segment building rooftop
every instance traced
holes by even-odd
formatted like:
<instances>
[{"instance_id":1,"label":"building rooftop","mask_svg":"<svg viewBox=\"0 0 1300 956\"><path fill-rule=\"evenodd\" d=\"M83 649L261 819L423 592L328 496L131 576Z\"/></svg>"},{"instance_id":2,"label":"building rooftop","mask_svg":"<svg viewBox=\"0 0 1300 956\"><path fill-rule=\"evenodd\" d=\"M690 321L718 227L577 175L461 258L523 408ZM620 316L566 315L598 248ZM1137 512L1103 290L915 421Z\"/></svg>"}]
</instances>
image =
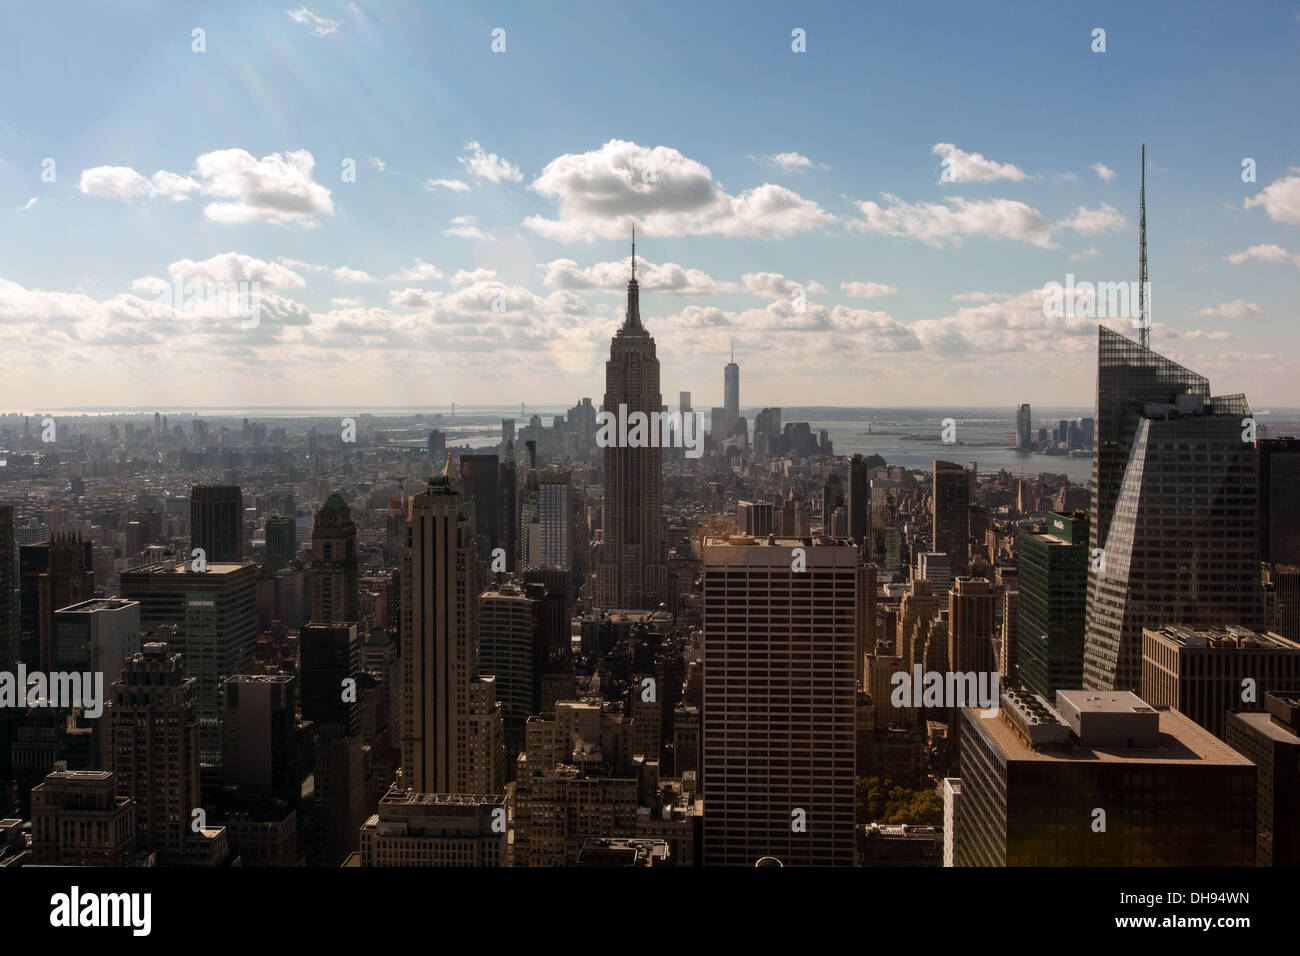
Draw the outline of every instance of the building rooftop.
<instances>
[{"instance_id":1,"label":"building rooftop","mask_svg":"<svg viewBox=\"0 0 1300 956\"><path fill-rule=\"evenodd\" d=\"M1238 625L1229 625L1225 627L1194 628L1181 625L1171 625L1159 628L1145 628L1143 632L1180 648L1190 648L1232 650L1244 649L1300 651L1300 643L1293 642L1273 632L1263 633Z\"/></svg>"},{"instance_id":2,"label":"building rooftop","mask_svg":"<svg viewBox=\"0 0 1300 956\"><path fill-rule=\"evenodd\" d=\"M139 602L123 599L96 598L58 609L54 613L62 615L77 613L91 613L102 611L120 610L130 606L138 606Z\"/></svg>"}]
</instances>

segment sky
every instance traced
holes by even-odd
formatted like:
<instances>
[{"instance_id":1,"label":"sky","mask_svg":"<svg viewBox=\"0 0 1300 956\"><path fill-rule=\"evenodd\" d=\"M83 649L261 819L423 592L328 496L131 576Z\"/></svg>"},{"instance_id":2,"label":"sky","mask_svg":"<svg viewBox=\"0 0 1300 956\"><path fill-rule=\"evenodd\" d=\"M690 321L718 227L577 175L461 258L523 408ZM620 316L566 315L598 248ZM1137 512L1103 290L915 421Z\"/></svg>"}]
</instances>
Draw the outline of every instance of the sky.
<instances>
[{"instance_id":1,"label":"sky","mask_svg":"<svg viewBox=\"0 0 1300 956\"><path fill-rule=\"evenodd\" d=\"M106 406L417 406L599 403L610 337L623 319L631 227L636 226L642 317L657 344L666 403L689 389L698 408L722 403L722 371L734 342L743 405L984 406L1092 404L1098 321L1136 337L1131 314L1098 316L1081 294L1052 299L1051 284L1136 282L1140 148L1145 143L1152 347L1208 377L1215 393L1245 392L1256 408L1300 406L1300 336L1294 308L1300 283L1300 2L1039 4L686 3L281 3L34 3L9 18L0 49L0 255L0 409Z\"/></svg>"}]
</instances>

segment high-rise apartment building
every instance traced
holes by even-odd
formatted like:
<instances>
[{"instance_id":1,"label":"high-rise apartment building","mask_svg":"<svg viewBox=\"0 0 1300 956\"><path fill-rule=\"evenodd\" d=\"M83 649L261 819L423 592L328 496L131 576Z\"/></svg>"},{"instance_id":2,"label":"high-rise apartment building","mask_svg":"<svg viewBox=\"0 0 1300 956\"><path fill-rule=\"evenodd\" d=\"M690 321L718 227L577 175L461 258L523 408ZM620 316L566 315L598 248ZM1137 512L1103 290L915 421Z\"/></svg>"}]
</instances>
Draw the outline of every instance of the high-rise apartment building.
<instances>
[{"instance_id":1,"label":"high-rise apartment building","mask_svg":"<svg viewBox=\"0 0 1300 956\"><path fill-rule=\"evenodd\" d=\"M241 488L233 485L197 485L192 488L190 501L191 527L191 549L203 549L205 560L210 563L237 563L243 561L243 504Z\"/></svg>"},{"instance_id":2,"label":"high-rise apartment building","mask_svg":"<svg viewBox=\"0 0 1300 956\"><path fill-rule=\"evenodd\" d=\"M825 539L730 539L710 537L703 544L704 703L703 764L706 864L752 866L760 857L775 856L787 865L853 865L854 790L858 629L864 625L858 612L865 599L866 569L851 542Z\"/></svg>"},{"instance_id":3,"label":"high-rise apartment building","mask_svg":"<svg viewBox=\"0 0 1300 956\"><path fill-rule=\"evenodd\" d=\"M566 469L545 469L537 473L540 541L539 546L539 566L544 568L569 570L571 566L571 472Z\"/></svg>"},{"instance_id":4,"label":"high-rise apartment building","mask_svg":"<svg viewBox=\"0 0 1300 956\"><path fill-rule=\"evenodd\" d=\"M615 440L604 448L604 504L602 513L603 543L597 571L597 604L613 608L656 608L667 598L667 569L663 535L662 494L662 448L621 446ZM635 275L635 251L633 247L632 274L628 287L625 321L611 341L610 357L606 365L606 386L602 410L617 416L624 407L629 417L636 412L648 415L661 412L660 369L654 340L642 324L639 309L639 288Z\"/></svg>"},{"instance_id":5,"label":"high-rise apartment building","mask_svg":"<svg viewBox=\"0 0 1300 956\"><path fill-rule=\"evenodd\" d=\"M958 576L949 593L949 667L953 672L972 673L991 673L997 669L993 645L995 630L995 597L990 582L985 578Z\"/></svg>"},{"instance_id":6,"label":"high-rise apartment building","mask_svg":"<svg viewBox=\"0 0 1300 956\"><path fill-rule=\"evenodd\" d=\"M1211 398L1208 380L1102 326L1099 330L1098 410L1090 546L1084 685L1093 689L1136 689L1140 684L1142 628L1182 624L1194 627L1237 625L1259 630L1264 624L1263 592L1260 582L1258 528L1258 460L1255 448L1242 438L1251 410L1243 394Z\"/></svg>"}]
</instances>

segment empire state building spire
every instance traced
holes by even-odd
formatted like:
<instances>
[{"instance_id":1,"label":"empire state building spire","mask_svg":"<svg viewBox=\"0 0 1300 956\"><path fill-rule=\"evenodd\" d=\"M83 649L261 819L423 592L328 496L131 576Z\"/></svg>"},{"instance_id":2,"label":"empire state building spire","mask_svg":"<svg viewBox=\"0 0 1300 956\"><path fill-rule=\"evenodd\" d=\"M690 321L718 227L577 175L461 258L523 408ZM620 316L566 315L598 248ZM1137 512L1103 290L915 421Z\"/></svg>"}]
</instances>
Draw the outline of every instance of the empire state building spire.
<instances>
[{"instance_id":1,"label":"empire state building spire","mask_svg":"<svg viewBox=\"0 0 1300 956\"><path fill-rule=\"evenodd\" d=\"M618 334L622 335L631 334L643 335L647 332L642 325L639 310L639 287L635 275L636 262L635 255L635 229L633 225L632 239L631 276L628 286L628 300L625 321Z\"/></svg>"}]
</instances>

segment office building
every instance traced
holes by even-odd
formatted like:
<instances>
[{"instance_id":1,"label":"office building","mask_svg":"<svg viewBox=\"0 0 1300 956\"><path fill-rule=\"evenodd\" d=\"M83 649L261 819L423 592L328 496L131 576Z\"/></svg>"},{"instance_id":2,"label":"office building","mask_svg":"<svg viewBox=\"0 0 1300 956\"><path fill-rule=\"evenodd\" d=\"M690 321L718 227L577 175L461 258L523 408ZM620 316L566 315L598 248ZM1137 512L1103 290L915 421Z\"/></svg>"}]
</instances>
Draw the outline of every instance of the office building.
<instances>
[{"instance_id":1,"label":"office building","mask_svg":"<svg viewBox=\"0 0 1300 956\"><path fill-rule=\"evenodd\" d=\"M773 518L774 506L772 502L739 501L737 507L737 521L739 534L755 537L766 537L774 532Z\"/></svg>"},{"instance_id":2,"label":"office building","mask_svg":"<svg viewBox=\"0 0 1300 956\"><path fill-rule=\"evenodd\" d=\"M1018 595L1016 611L1016 645L1018 682L1027 690L1051 701L1059 689L1072 689L1082 686L1088 566L1088 516L1080 511L1069 515L1050 513L1044 532L1020 532L1016 541L1019 558Z\"/></svg>"},{"instance_id":3,"label":"office building","mask_svg":"<svg viewBox=\"0 0 1300 956\"><path fill-rule=\"evenodd\" d=\"M1018 406L1017 415L1017 449L1023 451L1033 449L1032 423L1031 406L1027 402Z\"/></svg>"},{"instance_id":4,"label":"office building","mask_svg":"<svg viewBox=\"0 0 1300 956\"><path fill-rule=\"evenodd\" d=\"M1055 708L1035 694L1004 691L999 715L990 718L969 707L960 710L961 785L954 866L1250 866L1255 860L1255 768L1247 759L1174 710L1156 711L1131 692L1058 690Z\"/></svg>"},{"instance_id":5,"label":"office building","mask_svg":"<svg viewBox=\"0 0 1300 956\"><path fill-rule=\"evenodd\" d=\"M622 447L614 440L604 448L604 501L602 513L603 542L597 572L596 603L611 608L656 608L667 599L667 567L663 536L661 447ZM611 341L610 357L606 365L606 385L602 410L618 416L623 406L629 418L634 413L661 413L660 368L654 340L640 321L639 288L635 275L635 250L633 246L632 275L628 285L625 321Z\"/></svg>"},{"instance_id":6,"label":"office building","mask_svg":"<svg viewBox=\"0 0 1300 956\"><path fill-rule=\"evenodd\" d=\"M240 563L243 559L243 502L241 488L233 485L197 485L192 488L190 497L191 549L203 549L205 560L209 563Z\"/></svg>"},{"instance_id":7,"label":"office building","mask_svg":"<svg viewBox=\"0 0 1300 956\"><path fill-rule=\"evenodd\" d=\"M140 606L138 602L118 599L93 599L55 611L54 617L54 670L66 672L100 672L106 674L105 681L109 683L120 675L125 660L141 650Z\"/></svg>"},{"instance_id":8,"label":"office building","mask_svg":"<svg viewBox=\"0 0 1300 956\"><path fill-rule=\"evenodd\" d=\"M1295 811L1300 802L1300 698L1293 694L1265 694L1265 709L1261 711L1234 711L1227 716L1227 744L1255 764L1257 772L1256 807L1256 866L1294 866L1300 863L1300 820Z\"/></svg>"},{"instance_id":9,"label":"office building","mask_svg":"<svg viewBox=\"0 0 1300 956\"><path fill-rule=\"evenodd\" d=\"M545 469L537 473L538 484L539 530L540 534L538 566L542 568L570 570L571 566L571 472L566 469Z\"/></svg>"},{"instance_id":10,"label":"office building","mask_svg":"<svg viewBox=\"0 0 1300 956\"><path fill-rule=\"evenodd\" d=\"M222 764L223 780L226 787L237 787L243 793L267 802L280 801L291 807L299 804L301 784L295 773L298 762L296 750L295 678L288 674L234 675L223 682Z\"/></svg>"},{"instance_id":11,"label":"office building","mask_svg":"<svg viewBox=\"0 0 1300 956\"><path fill-rule=\"evenodd\" d=\"M936 460L934 464L932 492L932 551L948 554L953 576L965 574L968 565L969 513L969 496L970 480L967 470L960 465L951 462Z\"/></svg>"},{"instance_id":12,"label":"office building","mask_svg":"<svg viewBox=\"0 0 1300 956\"><path fill-rule=\"evenodd\" d=\"M276 571L288 566L297 553L296 527L294 517L273 515L267 518L264 526L266 541L266 568L271 571Z\"/></svg>"},{"instance_id":13,"label":"office building","mask_svg":"<svg viewBox=\"0 0 1300 956\"><path fill-rule=\"evenodd\" d=\"M15 559L17 548L15 540L12 505L0 504L0 671L14 671L20 654L20 616L18 581L16 576Z\"/></svg>"},{"instance_id":14,"label":"office building","mask_svg":"<svg viewBox=\"0 0 1300 956\"><path fill-rule=\"evenodd\" d=\"M1263 710L1266 692L1300 692L1300 645L1275 634L1266 634L1240 627L1197 629L1176 624L1160 628L1143 628L1142 698L1153 706L1174 708L1220 739L1225 739L1227 714L1232 710Z\"/></svg>"},{"instance_id":15,"label":"office building","mask_svg":"<svg viewBox=\"0 0 1300 956\"><path fill-rule=\"evenodd\" d=\"M338 493L332 493L317 514L312 530L311 585L311 622L316 623L355 623L359 621L357 530L349 508Z\"/></svg>"},{"instance_id":16,"label":"office building","mask_svg":"<svg viewBox=\"0 0 1300 956\"><path fill-rule=\"evenodd\" d=\"M1267 438L1258 440L1260 496L1259 507L1259 536L1261 560L1271 564L1300 565L1300 438L1287 437L1275 439Z\"/></svg>"},{"instance_id":17,"label":"office building","mask_svg":"<svg viewBox=\"0 0 1300 956\"><path fill-rule=\"evenodd\" d=\"M960 576L955 581L949 595L949 667L953 672L989 674L997 670L993 644L995 629L995 598L990 582L984 578Z\"/></svg>"},{"instance_id":18,"label":"office building","mask_svg":"<svg viewBox=\"0 0 1300 956\"><path fill-rule=\"evenodd\" d=\"M54 614L57 610L89 600L94 596L94 574L88 556L88 543L73 535L58 533L51 538L47 550L48 566L37 577L39 616L39 657L42 671L48 672L55 671Z\"/></svg>"},{"instance_id":19,"label":"office building","mask_svg":"<svg viewBox=\"0 0 1300 956\"><path fill-rule=\"evenodd\" d=\"M1182 624L1197 628L1236 625L1258 630L1264 626L1263 592L1260 582L1258 528L1258 460L1254 447L1242 440L1243 421L1252 415L1244 395L1211 397L1207 379L1102 326L1099 330L1098 417L1093 469L1095 492L1090 527L1090 563L1084 667L1084 686L1093 689L1135 690L1141 682L1142 628Z\"/></svg>"},{"instance_id":20,"label":"office building","mask_svg":"<svg viewBox=\"0 0 1300 956\"><path fill-rule=\"evenodd\" d=\"M64 771L51 772L31 792L32 816L32 863L39 866L84 867L125 867L132 864L136 848L136 807L131 797L118 793L114 773L106 771Z\"/></svg>"},{"instance_id":21,"label":"office building","mask_svg":"<svg viewBox=\"0 0 1300 956\"><path fill-rule=\"evenodd\" d=\"M301 709L303 718L319 724L336 724L344 736L355 736L360 730L359 692L356 683L361 671L361 638L356 624L312 624L302 627L299 638L301 685ZM350 687L351 695L344 695L344 689Z\"/></svg>"},{"instance_id":22,"label":"office building","mask_svg":"<svg viewBox=\"0 0 1300 956\"><path fill-rule=\"evenodd\" d=\"M381 799L377 814L372 814L360 830L361 867L501 867L507 865L508 838L504 797L497 795L432 794L393 788Z\"/></svg>"},{"instance_id":23,"label":"office building","mask_svg":"<svg viewBox=\"0 0 1300 956\"><path fill-rule=\"evenodd\" d=\"M773 538L765 539L708 537L703 544L704 635L703 780L705 807L704 864L752 866L761 856L775 856L787 865L853 865L853 847L857 650L866 577L857 549L848 541ZM803 548L806 571L792 571L793 548Z\"/></svg>"}]
</instances>

